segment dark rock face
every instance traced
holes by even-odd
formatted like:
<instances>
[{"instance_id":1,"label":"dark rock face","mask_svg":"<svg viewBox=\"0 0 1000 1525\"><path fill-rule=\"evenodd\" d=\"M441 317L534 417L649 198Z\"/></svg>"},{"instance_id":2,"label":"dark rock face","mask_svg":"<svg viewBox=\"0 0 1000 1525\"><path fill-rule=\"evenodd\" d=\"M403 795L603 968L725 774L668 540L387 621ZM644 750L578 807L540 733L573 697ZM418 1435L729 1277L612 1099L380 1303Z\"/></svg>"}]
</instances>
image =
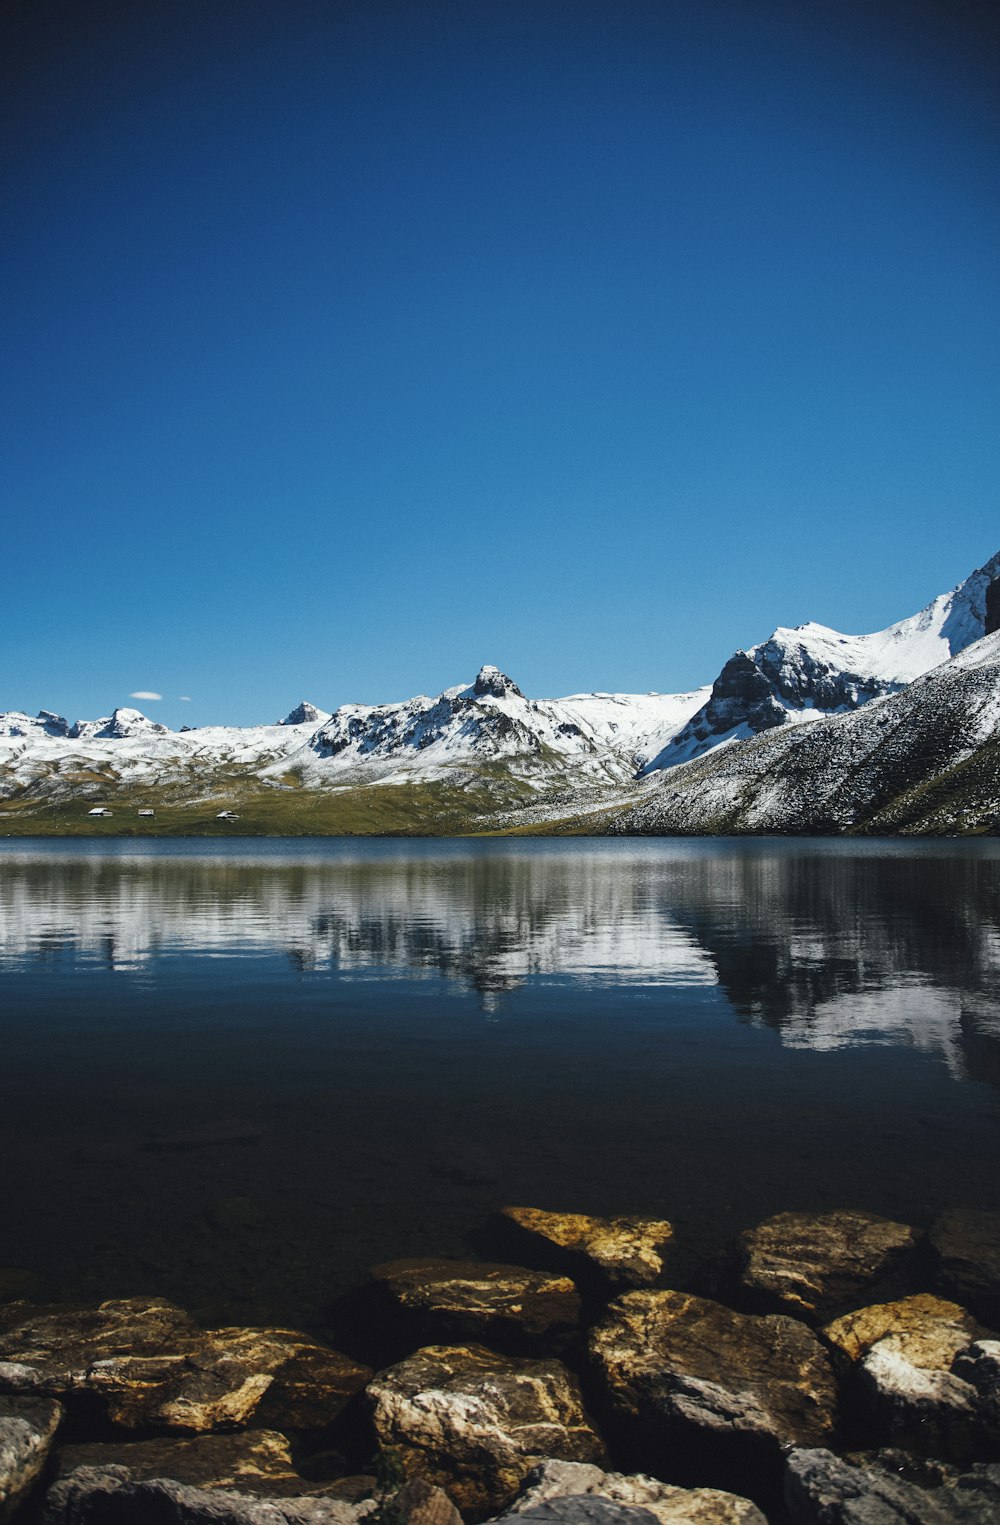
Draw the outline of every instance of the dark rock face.
<instances>
[{"instance_id":1,"label":"dark rock face","mask_svg":"<svg viewBox=\"0 0 1000 1525\"><path fill-rule=\"evenodd\" d=\"M789 1454L786 1473L786 1505L793 1525L994 1525L1000 1514L1000 1466L978 1465L963 1473L941 1474L934 1480L935 1486L921 1486L902 1474L898 1452L885 1458L886 1465L856 1465L824 1449L798 1449Z\"/></svg>"},{"instance_id":2,"label":"dark rock face","mask_svg":"<svg viewBox=\"0 0 1000 1525\"><path fill-rule=\"evenodd\" d=\"M478 697L489 697L502 698L509 695L523 698L523 694L508 676L491 664L486 664L481 668L473 685L473 692Z\"/></svg>"},{"instance_id":3,"label":"dark rock face","mask_svg":"<svg viewBox=\"0 0 1000 1525\"><path fill-rule=\"evenodd\" d=\"M985 597L985 627L984 634L989 635L1000 629L1000 578L994 578L987 587Z\"/></svg>"},{"instance_id":4,"label":"dark rock face","mask_svg":"<svg viewBox=\"0 0 1000 1525\"><path fill-rule=\"evenodd\" d=\"M17 1510L41 1475L53 1443L62 1415L61 1405L51 1400L0 1396L0 1521L5 1521Z\"/></svg>"},{"instance_id":5,"label":"dark rock face","mask_svg":"<svg viewBox=\"0 0 1000 1525\"><path fill-rule=\"evenodd\" d=\"M708 1300L673 1291L631 1292L612 1304L605 1320L591 1334L591 1354L610 1404L650 1457L690 1458L704 1481L741 1491L736 1480L747 1465L776 1475L782 1449L791 1445L815 1445L831 1439L838 1393L830 1363L819 1341L803 1323L780 1315L744 1315Z\"/></svg>"},{"instance_id":6,"label":"dark rock face","mask_svg":"<svg viewBox=\"0 0 1000 1525\"><path fill-rule=\"evenodd\" d=\"M107 1302L95 1308L35 1308L22 1303L0 1308L0 1390L62 1398L70 1405L83 1397L100 1403L112 1421L129 1429L149 1427L194 1433L237 1428L250 1422L287 1429L319 1428L331 1423L371 1374L368 1369L294 1331L259 1329L199 1330L186 1313L163 1300L136 1299Z\"/></svg>"},{"instance_id":7,"label":"dark rock face","mask_svg":"<svg viewBox=\"0 0 1000 1525\"><path fill-rule=\"evenodd\" d=\"M495 1513L511 1502L527 1473L544 1457L595 1462L603 1459L603 1445L587 1419L576 1379L555 1360L535 1361L501 1357L479 1345L454 1347L430 1346L376 1376L367 1388L379 1442L399 1461L408 1479L419 1478L444 1489L459 1508L481 1514Z\"/></svg>"},{"instance_id":8,"label":"dark rock face","mask_svg":"<svg viewBox=\"0 0 1000 1525\"><path fill-rule=\"evenodd\" d=\"M517 1266L435 1259L394 1261L374 1268L370 1276L426 1341L445 1342L482 1341L505 1350L537 1351L547 1342L564 1340L579 1325L580 1299L572 1280Z\"/></svg>"},{"instance_id":9,"label":"dark rock face","mask_svg":"<svg viewBox=\"0 0 1000 1525\"><path fill-rule=\"evenodd\" d=\"M739 1275L741 1290L762 1310L782 1312L811 1321L908 1289L916 1248L922 1236L912 1228L863 1212L843 1210L825 1214L781 1213L741 1235L738 1244Z\"/></svg>"}]
</instances>

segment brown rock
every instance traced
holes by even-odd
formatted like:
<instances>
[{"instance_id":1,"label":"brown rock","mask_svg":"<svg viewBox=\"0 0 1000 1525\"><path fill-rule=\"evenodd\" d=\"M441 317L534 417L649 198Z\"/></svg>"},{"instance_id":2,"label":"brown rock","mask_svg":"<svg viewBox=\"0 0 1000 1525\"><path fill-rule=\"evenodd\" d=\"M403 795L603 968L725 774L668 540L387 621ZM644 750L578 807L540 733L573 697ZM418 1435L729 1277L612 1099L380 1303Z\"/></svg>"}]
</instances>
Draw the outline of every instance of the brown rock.
<instances>
[{"instance_id":1,"label":"brown rock","mask_svg":"<svg viewBox=\"0 0 1000 1525\"><path fill-rule=\"evenodd\" d=\"M741 1234L737 1247L740 1286L748 1299L761 1310L787 1313L811 1322L895 1291L906 1291L915 1251L921 1237L917 1230L867 1213L843 1210L824 1214L782 1213Z\"/></svg>"},{"instance_id":2,"label":"brown rock","mask_svg":"<svg viewBox=\"0 0 1000 1525\"><path fill-rule=\"evenodd\" d=\"M595 1462L603 1457L603 1445L585 1415L577 1380L553 1358L541 1361L499 1356L479 1345L453 1347L431 1346L377 1375L367 1388L379 1441L398 1460L408 1480L416 1477L444 1488L459 1508L482 1513L494 1512L510 1501L533 1464L546 1457Z\"/></svg>"},{"instance_id":3,"label":"brown rock","mask_svg":"<svg viewBox=\"0 0 1000 1525\"><path fill-rule=\"evenodd\" d=\"M653 1285L662 1274L665 1248L674 1233L668 1221L627 1216L608 1219L575 1213L556 1213L528 1207L507 1207L501 1216L548 1262L576 1276L589 1272L615 1292Z\"/></svg>"},{"instance_id":4,"label":"brown rock","mask_svg":"<svg viewBox=\"0 0 1000 1525\"><path fill-rule=\"evenodd\" d=\"M657 1465L693 1472L698 1480L738 1488L744 1466L762 1467L774 1479L782 1447L815 1444L832 1436L837 1390L828 1357L810 1329L785 1315L743 1315L712 1301L673 1291L631 1292L612 1304L604 1321L591 1334L591 1353L608 1397L631 1439Z\"/></svg>"},{"instance_id":5,"label":"brown rock","mask_svg":"<svg viewBox=\"0 0 1000 1525\"><path fill-rule=\"evenodd\" d=\"M924 1294L859 1310L828 1325L822 1333L846 1361L854 1362L859 1388L867 1407L874 1437L885 1443L960 1461L969 1461L986 1438L986 1414L976 1386L959 1374L960 1360L978 1336L987 1334L963 1307Z\"/></svg>"},{"instance_id":6,"label":"brown rock","mask_svg":"<svg viewBox=\"0 0 1000 1525\"><path fill-rule=\"evenodd\" d=\"M948 1369L957 1354L985 1332L969 1312L955 1303L927 1294L918 1294L907 1298L859 1309L828 1324L821 1331L824 1338L851 1364L861 1360L878 1341L891 1340L893 1349L913 1364L929 1369Z\"/></svg>"},{"instance_id":7,"label":"brown rock","mask_svg":"<svg viewBox=\"0 0 1000 1525\"><path fill-rule=\"evenodd\" d=\"M84 1394L101 1398L109 1418L128 1429L151 1427L194 1433L239 1427L250 1422L285 1429L321 1428L331 1423L370 1376L370 1370L294 1331L238 1328L201 1332L183 1311L164 1301L133 1299L105 1303L96 1308L34 1309L22 1304L0 1309L0 1389L60 1397L70 1402Z\"/></svg>"},{"instance_id":8,"label":"brown rock","mask_svg":"<svg viewBox=\"0 0 1000 1525\"><path fill-rule=\"evenodd\" d=\"M439 1259L408 1259L376 1266L370 1276L427 1340L438 1342L480 1341L504 1349L539 1350L545 1342L564 1340L579 1323L580 1298L571 1279L510 1265Z\"/></svg>"},{"instance_id":9,"label":"brown rock","mask_svg":"<svg viewBox=\"0 0 1000 1525\"><path fill-rule=\"evenodd\" d=\"M938 1259L937 1283L943 1291L961 1301L994 1327L1000 1326L1000 1213L969 1209L957 1209L943 1214L932 1224L928 1237Z\"/></svg>"}]
</instances>

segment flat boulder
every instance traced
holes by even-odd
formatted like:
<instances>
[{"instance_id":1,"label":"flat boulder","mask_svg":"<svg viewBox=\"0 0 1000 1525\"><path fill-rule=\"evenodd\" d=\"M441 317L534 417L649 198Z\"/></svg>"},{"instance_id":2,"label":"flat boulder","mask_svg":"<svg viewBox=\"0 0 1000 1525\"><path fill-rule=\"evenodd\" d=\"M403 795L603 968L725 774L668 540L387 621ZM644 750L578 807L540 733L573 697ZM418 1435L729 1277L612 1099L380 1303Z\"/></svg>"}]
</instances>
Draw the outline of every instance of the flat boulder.
<instances>
[{"instance_id":1,"label":"flat boulder","mask_svg":"<svg viewBox=\"0 0 1000 1525\"><path fill-rule=\"evenodd\" d=\"M283 1429L320 1429L330 1425L371 1374L370 1370L292 1330L235 1328L203 1331L181 1310L161 1300L130 1299L103 1303L95 1308L34 1308L23 1303L0 1308L0 1390L57 1397L69 1403L98 1400L109 1418L126 1429L155 1428L192 1433L237 1428L249 1423Z\"/></svg>"},{"instance_id":2,"label":"flat boulder","mask_svg":"<svg viewBox=\"0 0 1000 1525\"><path fill-rule=\"evenodd\" d=\"M887 1458L887 1465L859 1465L822 1448L793 1450L786 1461L785 1505L793 1525L993 1525L1000 1516L1000 1466L977 1465L962 1473L938 1474L930 1488L910 1479L895 1458Z\"/></svg>"},{"instance_id":3,"label":"flat boulder","mask_svg":"<svg viewBox=\"0 0 1000 1525\"><path fill-rule=\"evenodd\" d=\"M375 1266L370 1275L375 1285L426 1343L479 1342L503 1349L536 1352L546 1345L563 1342L579 1326L580 1298L573 1282L568 1277L501 1264L442 1259L406 1259Z\"/></svg>"},{"instance_id":4,"label":"flat boulder","mask_svg":"<svg viewBox=\"0 0 1000 1525\"><path fill-rule=\"evenodd\" d=\"M530 1521L532 1525L656 1525L657 1516L645 1508L616 1503L602 1496L582 1495L569 1497L557 1497L540 1502L520 1514L505 1514L492 1523L498 1525L515 1521L522 1525Z\"/></svg>"},{"instance_id":5,"label":"flat boulder","mask_svg":"<svg viewBox=\"0 0 1000 1525\"><path fill-rule=\"evenodd\" d=\"M586 1416L577 1379L555 1359L536 1360L499 1356L480 1345L430 1346L376 1375L367 1389L380 1446L399 1464L406 1479L418 1478L444 1489L459 1508L481 1514L497 1512L511 1502L525 1476L538 1461L547 1457L596 1462L603 1459L603 1444Z\"/></svg>"},{"instance_id":6,"label":"flat boulder","mask_svg":"<svg viewBox=\"0 0 1000 1525\"><path fill-rule=\"evenodd\" d=\"M879 1442L963 1462L974 1458L987 1442L987 1406L974 1384L962 1374L962 1362L979 1336L986 1333L968 1311L958 1305L924 1294L858 1310L827 1325L822 1333L843 1362L851 1362L873 1437Z\"/></svg>"},{"instance_id":7,"label":"flat boulder","mask_svg":"<svg viewBox=\"0 0 1000 1525\"><path fill-rule=\"evenodd\" d=\"M690 1294L663 1290L631 1292L614 1302L591 1336L591 1356L608 1401L618 1417L627 1441L659 1466L698 1473L696 1480L736 1487L745 1467L775 1479L782 1449L795 1445L818 1445L830 1439L834 1427L837 1393L832 1366L816 1336L803 1323L781 1315L747 1315Z\"/></svg>"},{"instance_id":8,"label":"flat boulder","mask_svg":"<svg viewBox=\"0 0 1000 1525\"><path fill-rule=\"evenodd\" d=\"M512 1506L507 1517L513 1520L534 1512L539 1505L558 1499L598 1497L619 1506L644 1509L663 1525L766 1525L765 1516L749 1499L716 1489L676 1487L644 1474L609 1473L592 1464L547 1460L533 1469L526 1479L521 1494Z\"/></svg>"},{"instance_id":9,"label":"flat boulder","mask_svg":"<svg viewBox=\"0 0 1000 1525\"><path fill-rule=\"evenodd\" d=\"M5 1521L20 1507L38 1480L46 1464L63 1412L60 1404L48 1398L0 1397L0 1521Z\"/></svg>"},{"instance_id":10,"label":"flat boulder","mask_svg":"<svg viewBox=\"0 0 1000 1525\"><path fill-rule=\"evenodd\" d=\"M1000 1327L1000 1213L974 1209L955 1209L940 1215L931 1226L928 1237L937 1262L936 1279L938 1287L948 1295L961 1301L994 1327Z\"/></svg>"},{"instance_id":11,"label":"flat boulder","mask_svg":"<svg viewBox=\"0 0 1000 1525\"><path fill-rule=\"evenodd\" d=\"M814 1322L877 1297L908 1290L915 1252L922 1236L916 1229L865 1212L841 1210L822 1214L783 1212L744 1232L737 1242L738 1279L742 1293L757 1310L785 1313Z\"/></svg>"},{"instance_id":12,"label":"flat boulder","mask_svg":"<svg viewBox=\"0 0 1000 1525\"><path fill-rule=\"evenodd\" d=\"M260 1496L292 1496L310 1491L308 1483L294 1470L289 1443L285 1435L267 1430L256 1430L232 1434L210 1435L181 1439L170 1437L143 1441L72 1445L60 1449L57 1458L57 1477L64 1478L81 1469L125 1468L134 1482L162 1478L208 1490L219 1489Z\"/></svg>"},{"instance_id":13,"label":"flat boulder","mask_svg":"<svg viewBox=\"0 0 1000 1525\"><path fill-rule=\"evenodd\" d=\"M574 1213L557 1213L529 1207L507 1207L501 1215L508 1233L525 1248L525 1255L584 1280L596 1281L614 1293L653 1285L664 1271L664 1252L673 1235L672 1225L665 1220L631 1216L604 1218Z\"/></svg>"},{"instance_id":14,"label":"flat boulder","mask_svg":"<svg viewBox=\"0 0 1000 1525\"><path fill-rule=\"evenodd\" d=\"M288 1497L195 1486L167 1477L135 1477L127 1466L110 1465L99 1467L82 1466L54 1482L46 1496L41 1525L148 1525L234 1525L358 1525L377 1509L374 1499L355 1503L338 1498L305 1495Z\"/></svg>"}]
</instances>

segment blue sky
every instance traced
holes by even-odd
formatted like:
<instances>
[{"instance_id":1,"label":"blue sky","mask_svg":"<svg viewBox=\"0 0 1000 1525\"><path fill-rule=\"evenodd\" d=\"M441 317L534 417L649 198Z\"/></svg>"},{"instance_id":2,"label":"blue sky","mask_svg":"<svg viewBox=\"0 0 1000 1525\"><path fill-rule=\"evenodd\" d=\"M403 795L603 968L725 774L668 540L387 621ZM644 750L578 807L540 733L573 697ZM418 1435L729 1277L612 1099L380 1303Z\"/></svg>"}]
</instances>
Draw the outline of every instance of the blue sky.
<instances>
[{"instance_id":1,"label":"blue sky","mask_svg":"<svg viewBox=\"0 0 1000 1525\"><path fill-rule=\"evenodd\" d=\"M494 660L534 696L594 689L674 691L710 680L733 649L807 618L861 632L913 611L999 549L1000 383L1000 54L988 4L548 0L401 4L258 0L27 0L5 8L0 275L4 359L0 389L4 660L0 707L96 716L143 689L164 695L141 706L168 724L273 720L303 695L324 706L435 692Z\"/></svg>"}]
</instances>

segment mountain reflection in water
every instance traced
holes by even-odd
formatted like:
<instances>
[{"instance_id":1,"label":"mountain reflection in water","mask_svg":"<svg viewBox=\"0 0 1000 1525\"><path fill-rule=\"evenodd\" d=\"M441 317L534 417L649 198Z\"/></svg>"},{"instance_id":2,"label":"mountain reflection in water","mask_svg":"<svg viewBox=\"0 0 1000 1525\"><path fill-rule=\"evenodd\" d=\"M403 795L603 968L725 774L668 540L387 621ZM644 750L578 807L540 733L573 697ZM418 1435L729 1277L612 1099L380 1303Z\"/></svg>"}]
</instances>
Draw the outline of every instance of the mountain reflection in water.
<instances>
[{"instance_id":1,"label":"mountain reflection in water","mask_svg":"<svg viewBox=\"0 0 1000 1525\"><path fill-rule=\"evenodd\" d=\"M334 972L342 978L443 976L479 993L485 1011L501 1012L504 995L537 978L623 986L721 986L738 1015L774 1028L788 1045L824 1050L860 1043L904 1043L938 1054L953 1071L1000 1077L989 1051L1000 1039L1000 856L989 846L826 844L670 844L669 848L589 843L462 851L440 844L385 851L350 848L292 858L274 852L180 853L6 853L0 885L0 961L8 968L55 956L134 973L176 953L229 956L281 952L300 973Z\"/></svg>"},{"instance_id":2,"label":"mountain reflection in water","mask_svg":"<svg viewBox=\"0 0 1000 1525\"><path fill-rule=\"evenodd\" d=\"M376 1261L409 1254L464 1253L486 1214L509 1201L598 1213L647 1212L672 1218L691 1253L716 1254L730 1234L779 1209L853 1205L922 1224L945 1205L1000 1206L1000 843L721 841L229 841L208 851L203 843L0 844L0 1147L7 1165L0 1182L7 1260L44 1272L50 1296L169 1295L211 1319L306 1321Z\"/></svg>"}]
</instances>

